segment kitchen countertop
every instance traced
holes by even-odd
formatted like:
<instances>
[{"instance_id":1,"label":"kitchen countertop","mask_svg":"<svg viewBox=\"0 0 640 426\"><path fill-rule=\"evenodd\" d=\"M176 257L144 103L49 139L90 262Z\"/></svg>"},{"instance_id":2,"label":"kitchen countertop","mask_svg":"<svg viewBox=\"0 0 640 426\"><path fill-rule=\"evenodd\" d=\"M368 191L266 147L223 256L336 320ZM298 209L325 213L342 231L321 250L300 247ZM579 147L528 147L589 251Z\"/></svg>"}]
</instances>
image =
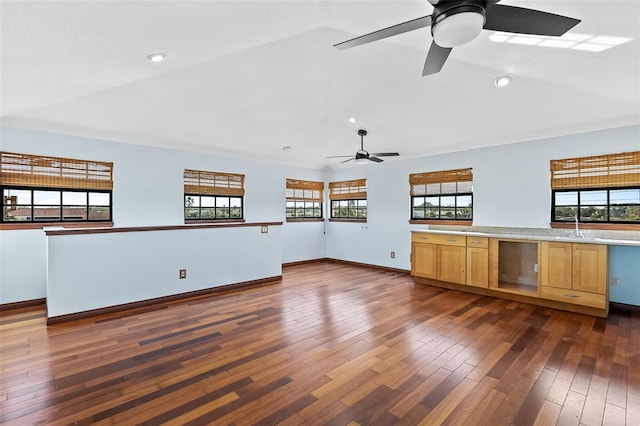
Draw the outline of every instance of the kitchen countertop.
<instances>
[{"instance_id":1,"label":"kitchen countertop","mask_svg":"<svg viewBox=\"0 0 640 426\"><path fill-rule=\"evenodd\" d=\"M537 233L529 229L525 232L510 232L506 230L511 228L506 228L504 233L496 229L484 231L464 230L455 230L429 229L412 230L413 233L441 234L496 238L541 241L552 241L578 243L629 246L633 246L640 247L640 239L627 238L623 238L616 236L609 237L605 235L600 235L596 236L587 234L583 237L578 237L567 234L566 230L559 232L554 232L555 230L540 229Z\"/></svg>"}]
</instances>

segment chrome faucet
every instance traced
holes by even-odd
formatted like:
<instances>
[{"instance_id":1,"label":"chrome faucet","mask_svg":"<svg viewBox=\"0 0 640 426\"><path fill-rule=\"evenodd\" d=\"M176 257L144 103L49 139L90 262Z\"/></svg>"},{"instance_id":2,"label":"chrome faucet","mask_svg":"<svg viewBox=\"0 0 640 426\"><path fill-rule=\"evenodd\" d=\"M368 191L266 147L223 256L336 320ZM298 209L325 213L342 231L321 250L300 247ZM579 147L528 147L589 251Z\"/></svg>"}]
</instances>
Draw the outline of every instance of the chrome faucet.
<instances>
[{"instance_id":1,"label":"chrome faucet","mask_svg":"<svg viewBox=\"0 0 640 426\"><path fill-rule=\"evenodd\" d=\"M585 238L584 233L579 230L579 223L578 216L577 214L574 218L575 222L575 237L580 238Z\"/></svg>"}]
</instances>

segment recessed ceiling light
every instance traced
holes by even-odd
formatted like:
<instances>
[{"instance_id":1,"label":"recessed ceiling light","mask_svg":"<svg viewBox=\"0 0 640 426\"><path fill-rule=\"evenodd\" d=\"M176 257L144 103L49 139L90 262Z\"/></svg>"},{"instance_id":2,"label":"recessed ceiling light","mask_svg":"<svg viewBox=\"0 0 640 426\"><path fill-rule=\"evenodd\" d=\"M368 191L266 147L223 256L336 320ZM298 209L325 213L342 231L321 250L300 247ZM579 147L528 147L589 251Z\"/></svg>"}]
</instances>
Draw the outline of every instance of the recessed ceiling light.
<instances>
[{"instance_id":1,"label":"recessed ceiling light","mask_svg":"<svg viewBox=\"0 0 640 426\"><path fill-rule=\"evenodd\" d=\"M496 87L500 87L500 88L508 86L512 81L512 78L508 76L500 76L494 80L494 83Z\"/></svg>"},{"instance_id":2,"label":"recessed ceiling light","mask_svg":"<svg viewBox=\"0 0 640 426\"><path fill-rule=\"evenodd\" d=\"M357 118L353 116L349 116L348 119L349 122L351 123L355 123L357 122Z\"/></svg>"},{"instance_id":3,"label":"recessed ceiling light","mask_svg":"<svg viewBox=\"0 0 640 426\"><path fill-rule=\"evenodd\" d=\"M147 58L149 61L157 63L157 62L161 62L165 59L167 55L164 53L155 53L147 56Z\"/></svg>"}]
</instances>

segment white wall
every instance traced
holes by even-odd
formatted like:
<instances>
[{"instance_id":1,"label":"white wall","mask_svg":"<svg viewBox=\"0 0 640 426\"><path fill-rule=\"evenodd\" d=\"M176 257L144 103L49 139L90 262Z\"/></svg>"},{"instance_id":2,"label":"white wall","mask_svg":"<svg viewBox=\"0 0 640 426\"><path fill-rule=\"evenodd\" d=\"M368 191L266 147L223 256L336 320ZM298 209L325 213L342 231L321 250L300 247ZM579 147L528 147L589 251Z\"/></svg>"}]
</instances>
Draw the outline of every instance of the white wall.
<instances>
[{"instance_id":1,"label":"white wall","mask_svg":"<svg viewBox=\"0 0 640 426\"><path fill-rule=\"evenodd\" d=\"M244 173L246 177L245 211L247 221L284 221L285 178L331 181L361 178L368 178L369 219L366 224L330 222L326 223L285 223L282 229L283 241L282 259L284 263L327 257L410 270L410 230L422 228L408 223L410 202L408 177L410 173L472 167L474 175L474 225L548 228L550 211L549 160L563 158L629 151L640 149L640 125L414 159L391 159L383 163L321 171L111 142L10 128L0 128L0 150L80 158L114 162L114 219L116 227L182 224L182 172L186 168ZM43 231L0 231L0 304L46 297L45 278L45 240ZM390 251L396 251L396 259L389 258Z\"/></svg>"},{"instance_id":2,"label":"white wall","mask_svg":"<svg viewBox=\"0 0 640 426\"><path fill-rule=\"evenodd\" d=\"M322 181L323 177L321 170L308 169L157 148L13 128L0 127L0 150L15 152L114 162L113 217L115 227L179 225L184 224L183 207L183 172L185 168L228 172L245 174L245 218L246 222L285 221L285 179L292 178ZM0 231L0 304L42 298L46 297L45 235L42 230L17 230L13 231ZM326 257L326 249L322 223L285 223L282 230L283 237L282 262L290 262ZM245 241L239 240L235 244L244 245Z\"/></svg>"}]
</instances>

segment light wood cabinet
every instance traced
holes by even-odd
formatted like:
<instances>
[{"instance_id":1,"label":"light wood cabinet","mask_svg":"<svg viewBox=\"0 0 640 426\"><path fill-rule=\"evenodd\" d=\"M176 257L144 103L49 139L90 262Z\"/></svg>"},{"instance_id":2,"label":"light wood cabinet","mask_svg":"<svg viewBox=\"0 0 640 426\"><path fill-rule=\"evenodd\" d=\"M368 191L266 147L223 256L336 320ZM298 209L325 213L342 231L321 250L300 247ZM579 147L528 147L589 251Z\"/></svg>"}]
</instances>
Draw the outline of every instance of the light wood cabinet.
<instances>
[{"instance_id":1,"label":"light wood cabinet","mask_svg":"<svg viewBox=\"0 0 640 426\"><path fill-rule=\"evenodd\" d=\"M607 294L607 246L595 244L573 244L573 281L572 288L576 290L590 292L600 294Z\"/></svg>"},{"instance_id":2,"label":"light wood cabinet","mask_svg":"<svg viewBox=\"0 0 640 426\"><path fill-rule=\"evenodd\" d=\"M466 276L466 249L464 246L442 245L437 245L437 280L461 284L465 284Z\"/></svg>"},{"instance_id":3,"label":"light wood cabinet","mask_svg":"<svg viewBox=\"0 0 640 426\"><path fill-rule=\"evenodd\" d=\"M453 235L413 234L412 239L412 275L430 279L455 283L464 284L466 279L466 236Z\"/></svg>"},{"instance_id":4,"label":"light wood cabinet","mask_svg":"<svg viewBox=\"0 0 640 426\"><path fill-rule=\"evenodd\" d=\"M433 279L437 279L437 245L428 243L414 242L412 245L412 251L411 274L415 276Z\"/></svg>"},{"instance_id":5,"label":"light wood cabinet","mask_svg":"<svg viewBox=\"0 0 640 426\"><path fill-rule=\"evenodd\" d=\"M608 288L607 283L608 269L608 249L606 245L575 242L504 237L482 237L470 235L413 232L412 240L411 272L417 282L480 294L606 317L608 313Z\"/></svg>"},{"instance_id":6,"label":"light wood cabinet","mask_svg":"<svg viewBox=\"0 0 640 426\"><path fill-rule=\"evenodd\" d=\"M466 260L466 284L472 286L488 288L489 282L489 259L488 238L484 237L467 237Z\"/></svg>"},{"instance_id":7,"label":"light wood cabinet","mask_svg":"<svg viewBox=\"0 0 640 426\"><path fill-rule=\"evenodd\" d=\"M540 296L544 298L599 308L606 309L607 301L607 249L606 245L593 244L549 242L542 242L541 268L541 287Z\"/></svg>"},{"instance_id":8,"label":"light wood cabinet","mask_svg":"<svg viewBox=\"0 0 640 426\"><path fill-rule=\"evenodd\" d=\"M573 267L573 243L555 242L550 242L546 241L541 243L541 254L540 275L541 285L559 288L571 289L572 285Z\"/></svg>"}]
</instances>

